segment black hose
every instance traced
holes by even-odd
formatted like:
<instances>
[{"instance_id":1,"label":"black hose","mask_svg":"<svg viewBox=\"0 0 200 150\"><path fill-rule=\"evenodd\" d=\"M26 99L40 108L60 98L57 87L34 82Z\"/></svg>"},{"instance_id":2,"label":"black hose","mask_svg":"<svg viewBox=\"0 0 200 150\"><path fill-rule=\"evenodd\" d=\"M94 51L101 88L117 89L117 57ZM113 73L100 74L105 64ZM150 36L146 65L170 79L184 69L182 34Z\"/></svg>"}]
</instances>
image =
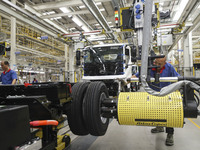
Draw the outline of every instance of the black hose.
<instances>
[{"instance_id":1,"label":"black hose","mask_svg":"<svg viewBox=\"0 0 200 150\"><path fill-rule=\"evenodd\" d=\"M199 98L194 92L195 99L196 97L197 107L199 106L199 102L200 102Z\"/></svg>"},{"instance_id":2,"label":"black hose","mask_svg":"<svg viewBox=\"0 0 200 150\"><path fill-rule=\"evenodd\" d=\"M149 86L151 86L160 90L161 88L162 90L162 88L152 84L149 84Z\"/></svg>"},{"instance_id":3,"label":"black hose","mask_svg":"<svg viewBox=\"0 0 200 150\"><path fill-rule=\"evenodd\" d=\"M134 14L134 9L133 7L129 21L129 27L132 28L133 28L132 25L131 25Z\"/></svg>"},{"instance_id":4,"label":"black hose","mask_svg":"<svg viewBox=\"0 0 200 150\"><path fill-rule=\"evenodd\" d=\"M198 85L199 87L200 85L200 83L197 82L192 80L188 80Z\"/></svg>"}]
</instances>

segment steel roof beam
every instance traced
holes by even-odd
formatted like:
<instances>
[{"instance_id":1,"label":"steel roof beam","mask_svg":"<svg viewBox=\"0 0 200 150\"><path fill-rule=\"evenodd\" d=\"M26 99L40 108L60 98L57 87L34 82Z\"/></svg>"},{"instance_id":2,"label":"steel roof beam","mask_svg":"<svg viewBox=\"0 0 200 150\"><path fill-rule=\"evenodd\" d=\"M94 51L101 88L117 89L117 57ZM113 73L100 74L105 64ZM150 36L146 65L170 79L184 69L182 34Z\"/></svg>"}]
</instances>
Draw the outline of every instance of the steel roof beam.
<instances>
[{"instance_id":1,"label":"steel roof beam","mask_svg":"<svg viewBox=\"0 0 200 150\"><path fill-rule=\"evenodd\" d=\"M57 37L57 32L58 34L57 30L56 30L50 26L44 23L43 23L39 20L35 18L28 13L23 10L17 6L8 1L4 1L6 0L3 1L12 7L16 9L16 11L9 7L7 7L2 3L0 1L1 8L0 6L0 11L1 11L8 14L9 15L14 17L19 20L29 24L39 29L40 30L45 32L50 35L54 37ZM23 15L19 13L19 12L23 13Z\"/></svg>"},{"instance_id":2,"label":"steel roof beam","mask_svg":"<svg viewBox=\"0 0 200 150\"><path fill-rule=\"evenodd\" d=\"M46 19L50 18L61 17L65 16L74 15L88 14L91 13L87 10L80 10L82 11L78 11L66 13L61 13L50 15L45 15L41 16L42 19Z\"/></svg>"},{"instance_id":3,"label":"steel roof beam","mask_svg":"<svg viewBox=\"0 0 200 150\"><path fill-rule=\"evenodd\" d=\"M182 22L186 21L189 16L189 15L198 4L198 1L200 0L192 0L194 1L189 1L188 4L184 10L183 13L178 21L179 22L177 23ZM190 32L195 28L199 26L200 24L199 25L200 19L200 13L197 18L196 16L196 19L192 22L193 24L193 26L187 28L182 35L179 35L175 40L172 46L169 47L168 52L172 50L173 48L183 36L188 34Z\"/></svg>"},{"instance_id":4,"label":"steel roof beam","mask_svg":"<svg viewBox=\"0 0 200 150\"><path fill-rule=\"evenodd\" d=\"M112 32L112 30L109 26L109 25L102 13L101 13L99 9L93 0L82 0L82 1L89 10L94 17L97 21L102 27L106 32L107 32L111 31ZM108 35L109 35L111 39L112 39L116 42L119 43L118 39L115 37L114 33L109 33Z\"/></svg>"},{"instance_id":5,"label":"steel roof beam","mask_svg":"<svg viewBox=\"0 0 200 150\"><path fill-rule=\"evenodd\" d=\"M23 46L18 45L16 46L17 48L16 49L20 51L23 51L37 55L39 55L41 57L47 57L52 58L58 60L65 61L65 58L63 57L59 57L49 54L43 52L33 49L28 48Z\"/></svg>"},{"instance_id":6,"label":"steel roof beam","mask_svg":"<svg viewBox=\"0 0 200 150\"><path fill-rule=\"evenodd\" d=\"M71 0L69 1L53 2L44 3L42 4L38 4L32 7L37 10L41 10L56 9L62 7L66 7L79 6L84 4L79 0ZM98 2L108 2L113 0L95 0L96 4Z\"/></svg>"},{"instance_id":7,"label":"steel roof beam","mask_svg":"<svg viewBox=\"0 0 200 150\"><path fill-rule=\"evenodd\" d=\"M70 28L72 28L76 26L76 24L75 23L71 23L69 24L65 24L64 23L65 27ZM94 24L98 23L96 19L91 19L93 20L88 20L88 21L91 25ZM112 17L108 17L106 18L108 22L114 22L114 18Z\"/></svg>"},{"instance_id":8,"label":"steel roof beam","mask_svg":"<svg viewBox=\"0 0 200 150\"><path fill-rule=\"evenodd\" d=\"M186 30L184 33L184 34L178 36L171 47L170 47L168 51L172 50L173 48L183 36L188 34L190 32L195 28L200 26L200 13L197 18L193 21L193 26L192 26L187 29Z\"/></svg>"}]
</instances>

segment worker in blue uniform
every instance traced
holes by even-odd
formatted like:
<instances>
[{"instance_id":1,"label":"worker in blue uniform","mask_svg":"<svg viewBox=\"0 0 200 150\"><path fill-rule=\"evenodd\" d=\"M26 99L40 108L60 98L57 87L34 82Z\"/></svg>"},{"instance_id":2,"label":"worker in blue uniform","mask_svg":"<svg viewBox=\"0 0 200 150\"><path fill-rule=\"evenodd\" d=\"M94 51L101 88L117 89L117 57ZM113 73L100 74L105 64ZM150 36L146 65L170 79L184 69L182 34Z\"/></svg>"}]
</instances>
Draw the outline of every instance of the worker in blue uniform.
<instances>
[{"instance_id":1,"label":"worker in blue uniform","mask_svg":"<svg viewBox=\"0 0 200 150\"><path fill-rule=\"evenodd\" d=\"M152 69L150 74L152 78L153 77L154 77L156 73L159 72L160 73L160 77L175 77L180 76L175 70L173 66L170 64L166 62L166 57L162 58L155 59L154 65L159 66L161 67L157 68L157 72L156 71L156 69L154 68ZM172 128L166 127L167 138L165 143L167 146L171 146L174 145L174 141L173 136L174 132L174 128ZM162 82L160 83L153 83L149 85L152 89L156 91L160 91L160 89L171 84L171 82ZM162 127L156 127L151 130L152 133L155 133L164 132L164 128ZM139 72L132 76L132 78L139 77Z\"/></svg>"},{"instance_id":2,"label":"worker in blue uniform","mask_svg":"<svg viewBox=\"0 0 200 150\"><path fill-rule=\"evenodd\" d=\"M38 83L38 79L37 81L35 77L32 82L33 83Z\"/></svg>"},{"instance_id":3,"label":"worker in blue uniform","mask_svg":"<svg viewBox=\"0 0 200 150\"><path fill-rule=\"evenodd\" d=\"M2 84L12 84L12 85L16 84L17 79L17 75L15 71L10 69L9 66L9 62L7 61L2 61L1 64L1 66L4 72L2 73L0 78L0 82L2 82Z\"/></svg>"}]
</instances>

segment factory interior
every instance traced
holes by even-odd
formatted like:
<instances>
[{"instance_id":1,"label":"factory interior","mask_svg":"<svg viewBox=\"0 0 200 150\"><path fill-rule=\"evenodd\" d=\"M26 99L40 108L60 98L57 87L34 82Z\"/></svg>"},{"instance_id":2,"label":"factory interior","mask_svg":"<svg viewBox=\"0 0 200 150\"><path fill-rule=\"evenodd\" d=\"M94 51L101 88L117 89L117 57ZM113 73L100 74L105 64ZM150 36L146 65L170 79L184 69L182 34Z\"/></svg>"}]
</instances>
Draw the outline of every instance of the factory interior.
<instances>
[{"instance_id":1,"label":"factory interior","mask_svg":"<svg viewBox=\"0 0 200 150\"><path fill-rule=\"evenodd\" d=\"M0 0L0 120L0 150L190 150L200 150L200 145L200 61L200 0Z\"/></svg>"}]
</instances>

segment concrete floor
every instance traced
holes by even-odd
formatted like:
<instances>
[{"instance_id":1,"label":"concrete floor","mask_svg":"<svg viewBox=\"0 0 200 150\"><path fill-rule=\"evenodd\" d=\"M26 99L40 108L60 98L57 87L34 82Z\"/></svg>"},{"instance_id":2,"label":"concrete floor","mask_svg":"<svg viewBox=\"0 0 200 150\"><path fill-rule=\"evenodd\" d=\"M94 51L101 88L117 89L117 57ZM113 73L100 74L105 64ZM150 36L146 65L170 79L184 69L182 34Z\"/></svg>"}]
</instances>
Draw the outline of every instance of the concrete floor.
<instances>
[{"instance_id":1,"label":"concrete floor","mask_svg":"<svg viewBox=\"0 0 200 150\"><path fill-rule=\"evenodd\" d=\"M97 137L89 135L87 136L78 137L73 141L71 145L67 150L200 150L200 117L197 119L192 119L192 121L188 120L190 119L185 119L186 124L185 124L184 128L175 128L174 142L175 142L174 146L165 146L166 133L162 133L152 134L150 131L152 127L130 126L123 126L119 125L117 121L113 120L110 124L108 129L106 135L105 135L101 137Z\"/></svg>"}]
</instances>

